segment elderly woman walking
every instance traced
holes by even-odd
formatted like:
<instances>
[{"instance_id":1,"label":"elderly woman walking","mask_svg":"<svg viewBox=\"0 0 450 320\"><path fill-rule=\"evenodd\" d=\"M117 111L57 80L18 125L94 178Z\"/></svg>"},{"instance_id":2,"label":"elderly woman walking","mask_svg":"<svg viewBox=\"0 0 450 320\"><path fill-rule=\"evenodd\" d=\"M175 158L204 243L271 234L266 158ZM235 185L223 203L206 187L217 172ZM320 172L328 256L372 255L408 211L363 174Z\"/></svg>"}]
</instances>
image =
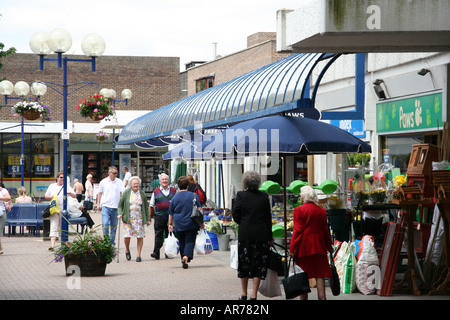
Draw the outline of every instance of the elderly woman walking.
<instances>
[{"instance_id":1,"label":"elderly woman walking","mask_svg":"<svg viewBox=\"0 0 450 320\"><path fill-rule=\"evenodd\" d=\"M324 278L331 278L332 275L330 266L328 261L327 252L333 252L332 244L325 210L317 205L318 199L314 189L309 186L305 186L301 188L301 200L303 205L299 206L294 209L294 227L290 245L290 255L294 258L296 263L307 273L309 278L315 278L317 286L319 300L326 300L325 287L325 282ZM300 296L301 300L307 300L307 293Z\"/></svg>"},{"instance_id":2,"label":"elderly woman walking","mask_svg":"<svg viewBox=\"0 0 450 320\"><path fill-rule=\"evenodd\" d=\"M243 173L242 182L243 191L237 193L232 213L234 221L239 224L238 239L238 276L241 280L241 286L242 290L240 300L247 300L247 289L249 277L253 279L253 290L250 299L256 301L259 285L261 279L265 279L267 272L267 262L270 246L273 242L272 230L271 209L268 195L258 190L261 184L261 177L257 172L251 171Z\"/></svg>"},{"instance_id":3,"label":"elderly woman walking","mask_svg":"<svg viewBox=\"0 0 450 320\"><path fill-rule=\"evenodd\" d=\"M123 237L124 235L124 242L126 250L125 252L127 260L131 260L130 245L131 237L137 238L137 256L136 261L141 263L141 255L143 244L143 239L145 236L145 225L149 226L151 223L147 198L144 192L140 189L141 179L136 176L130 177L129 184L130 188L125 189L120 199L118 206L118 219L122 219L124 226Z\"/></svg>"}]
</instances>

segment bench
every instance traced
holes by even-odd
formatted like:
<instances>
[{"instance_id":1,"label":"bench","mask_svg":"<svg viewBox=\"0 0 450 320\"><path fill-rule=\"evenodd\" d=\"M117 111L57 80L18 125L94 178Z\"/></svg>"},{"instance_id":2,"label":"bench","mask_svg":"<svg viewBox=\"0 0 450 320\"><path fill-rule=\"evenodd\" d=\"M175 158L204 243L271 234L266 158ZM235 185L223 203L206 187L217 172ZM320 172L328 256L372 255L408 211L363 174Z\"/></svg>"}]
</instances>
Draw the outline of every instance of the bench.
<instances>
[{"instance_id":1,"label":"bench","mask_svg":"<svg viewBox=\"0 0 450 320\"><path fill-rule=\"evenodd\" d=\"M25 227L29 227L29 231L34 233L36 236L40 236L40 230L41 226L44 226L44 221L49 219L43 219L42 216L43 211L48 207L48 203L15 203L12 207L11 211L7 213L6 226L8 226L8 236L10 236L12 227L20 227L20 232L23 236ZM78 231L78 226L81 226L81 232L87 224L87 219L84 217L80 217L78 218L69 218L69 223L73 225L77 225L77 233Z\"/></svg>"}]
</instances>

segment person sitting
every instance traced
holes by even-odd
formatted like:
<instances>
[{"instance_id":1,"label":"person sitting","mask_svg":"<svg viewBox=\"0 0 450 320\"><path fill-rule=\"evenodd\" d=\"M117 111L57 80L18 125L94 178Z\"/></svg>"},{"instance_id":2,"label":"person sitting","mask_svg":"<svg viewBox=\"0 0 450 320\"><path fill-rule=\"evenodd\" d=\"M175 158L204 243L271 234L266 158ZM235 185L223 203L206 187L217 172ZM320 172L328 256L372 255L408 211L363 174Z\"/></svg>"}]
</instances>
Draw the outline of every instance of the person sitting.
<instances>
[{"instance_id":1,"label":"person sitting","mask_svg":"<svg viewBox=\"0 0 450 320\"><path fill-rule=\"evenodd\" d=\"M94 224L94 222L90 216L86 209L84 209L82 204L75 198L70 197L69 199L68 197L68 209L69 217L71 218L75 218L84 217L87 219L87 223L90 229Z\"/></svg>"},{"instance_id":2,"label":"person sitting","mask_svg":"<svg viewBox=\"0 0 450 320\"><path fill-rule=\"evenodd\" d=\"M25 187L21 186L18 190L19 196L15 199L15 203L32 203L33 201L31 197L26 195L26 191Z\"/></svg>"}]
</instances>

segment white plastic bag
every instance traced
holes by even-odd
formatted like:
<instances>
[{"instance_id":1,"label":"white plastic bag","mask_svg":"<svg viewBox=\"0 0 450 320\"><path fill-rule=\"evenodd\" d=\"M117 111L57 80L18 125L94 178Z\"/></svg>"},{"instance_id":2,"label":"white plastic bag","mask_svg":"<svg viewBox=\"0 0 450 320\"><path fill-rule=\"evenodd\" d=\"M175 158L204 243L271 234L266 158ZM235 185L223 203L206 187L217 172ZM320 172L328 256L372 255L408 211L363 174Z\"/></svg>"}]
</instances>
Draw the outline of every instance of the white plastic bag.
<instances>
[{"instance_id":1,"label":"white plastic bag","mask_svg":"<svg viewBox=\"0 0 450 320\"><path fill-rule=\"evenodd\" d=\"M196 250L197 254L202 255L210 254L214 251L212 243L210 238L205 229L204 228L199 231L199 232L196 238Z\"/></svg>"},{"instance_id":2,"label":"white plastic bag","mask_svg":"<svg viewBox=\"0 0 450 320\"><path fill-rule=\"evenodd\" d=\"M174 258L178 255L179 249L179 245L178 240L171 231L170 231L168 236L164 241L164 251L165 253L168 258Z\"/></svg>"},{"instance_id":3,"label":"white plastic bag","mask_svg":"<svg viewBox=\"0 0 450 320\"><path fill-rule=\"evenodd\" d=\"M260 283L258 290L261 294L267 297L273 297L280 296L282 295L281 291L281 287L279 281L277 271L275 271L271 269L267 269L267 272L265 280L261 280Z\"/></svg>"},{"instance_id":4,"label":"white plastic bag","mask_svg":"<svg viewBox=\"0 0 450 320\"><path fill-rule=\"evenodd\" d=\"M230 244L230 267L237 270L238 268L238 246L237 241L232 241Z\"/></svg>"},{"instance_id":5,"label":"white plastic bag","mask_svg":"<svg viewBox=\"0 0 450 320\"><path fill-rule=\"evenodd\" d=\"M356 285L358 290L362 293L366 295L371 294L375 294L377 289L377 284L379 283L379 279L377 279L377 274L379 277L379 273L374 271L372 266L378 266L379 262L377 253L373 241L368 237L363 237L364 245L359 259L356 265Z\"/></svg>"}]
</instances>

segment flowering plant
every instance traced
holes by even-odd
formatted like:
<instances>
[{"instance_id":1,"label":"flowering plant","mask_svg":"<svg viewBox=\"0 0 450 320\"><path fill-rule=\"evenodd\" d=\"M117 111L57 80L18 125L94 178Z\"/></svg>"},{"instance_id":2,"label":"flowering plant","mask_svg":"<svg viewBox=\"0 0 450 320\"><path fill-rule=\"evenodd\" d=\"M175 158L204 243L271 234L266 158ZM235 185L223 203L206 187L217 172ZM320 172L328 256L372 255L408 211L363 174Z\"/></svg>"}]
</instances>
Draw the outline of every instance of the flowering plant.
<instances>
[{"instance_id":1,"label":"flowering plant","mask_svg":"<svg viewBox=\"0 0 450 320\"><path fill-rule=\"evenodd\" d=\"M49 108L47 106L43 105L38 101L21 100L13 106L10 108L12 108L13 116L15 117L19 116L23 116L23 112L26 111L34 111L40 113L41 113L41 119L44 123L44 121L51 121Z\"/></svg>"},{"instance_id":2,"label":"flowering plant","mask_svg":"<svg viewBox=\"0 0 450 320\"><path fill-rule=\"evenodd\" d=\"M86 228L82 234L75 233L75 237L72 241L68 241L64 243L58 248L54 252L54 262L61 262L67 256L85 254L95 255L99 260L105 260L106 263L111 263L115 255L115 249L110 240L108 235L103 236L97 235L95 229L87 232ZM74 227L70 225L72 228Z\"/></svg>"},{"instance_id":3,"label":"flowering plant","mask_svg":"<svg viewBox=\"0 0 450 320\"><path fill-rule=\"evenodd\" d=\"M114 106L112 105L113 99L111 98L107 98L100 94L94 94L96 95L91 95L87 98L80 100L79 104L76 106L81 116L85 117L89 117L91 112L100 119L107 117L114 114Z\"/></svg>"},{"instance_id":4,"label":"flowering plant","mask_svg":"<svg viewBox=\"0 0 450 320\"><path fill-rule=\"evenodd\" d=\"M102 130L100 130L96 135L97 139L101 139L105 140L105 139L109 138L110 134L105 132Z\"/></svg>"},{"instance_id":5,"label":"flowering plant","mask_svg":"<svg viewBox=\"0 0 450 320\"><path fill-rule=\"evenodd\" d=\"M216 217L212 217L208 223L206 225L206 229L209 233L210 232L220 235L224 234L224 232L221 224L219 219Z\"/></svg>"}]
</instances>

